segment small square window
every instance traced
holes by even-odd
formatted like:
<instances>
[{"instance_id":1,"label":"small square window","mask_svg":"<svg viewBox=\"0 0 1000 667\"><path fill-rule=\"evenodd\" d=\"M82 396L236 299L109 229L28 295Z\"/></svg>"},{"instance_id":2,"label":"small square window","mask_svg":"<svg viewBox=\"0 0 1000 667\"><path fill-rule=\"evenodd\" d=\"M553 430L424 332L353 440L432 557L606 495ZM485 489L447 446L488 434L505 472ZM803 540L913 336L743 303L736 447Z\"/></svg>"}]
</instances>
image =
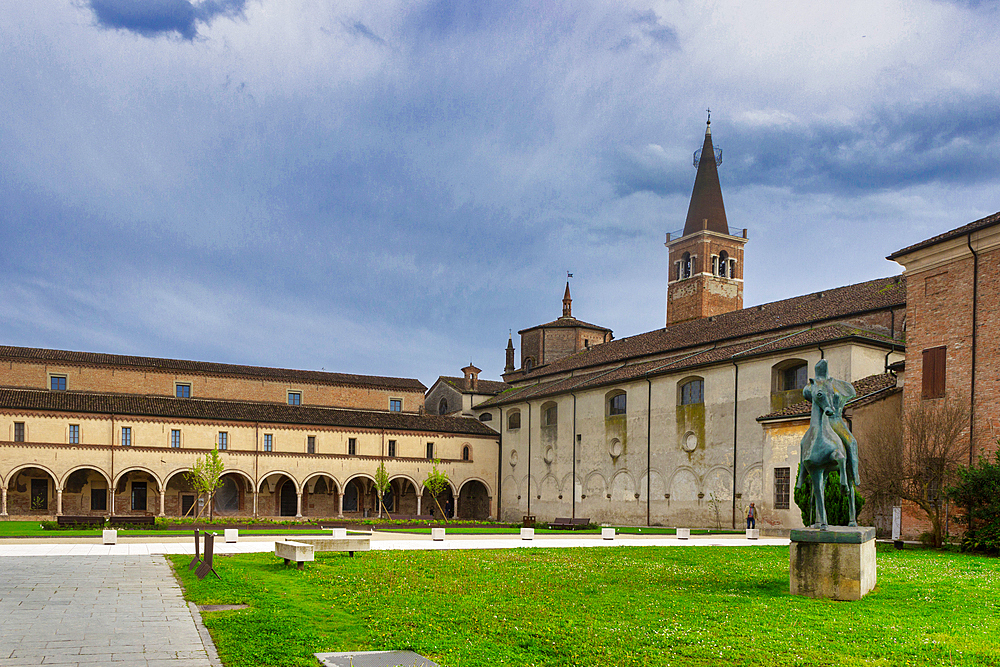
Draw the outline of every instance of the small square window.
<instances>
[{"instance_id":1,"label":"small square window","mask_svg":"<svg viewBox=\"0 0 1000 667\"><path fill-rule=\"evenodd\" d=\"M191 394L191 385L186 383L179 383L175 385L175 396L178 398L190 398Z\"/></svg>"},{"instance_id":2,"label":"small square window","mask_svg":"<svg viewBox=\"0 0 1000 667\"><path fill-rule=\"evenodd\" d=\"M14 442L25 442L25 423L21 422L14 422Z\"/></svg>"},{"instance_id":3,"label":"small square window","mask_svg":"<svg viewBox=\"0 0 1000 667\"><path fill-rule=\"evenodd\" d=\"M68 442L71 444L79 444L79 437L80 429L79 425L69 425Z\"/></svg>"},{"instance_id":4,"label":"small square window","mask_svg":"<svg viewBox=\"0 0 1000 667\"><path fill-rule=\"evenodd\" d=\"M301 405L301 392L288 392L288 405L294 405L296 406Z\"/></svg>"},{"instance_id":5,"label":"small square window","mask_svg":"<svg viewBox=\"0 0 1000 667\"><path fill-rule=\"evenodd\" d=\"M402 399L390 399L389 404L389 411L400 412L402 411Z\"/></svg>"},{"instance_id":6,"label":"small square window","mask_svg":"<svg viewBox=\"0 0 1000 667\"><path fill-rule=\"evenodd\" d=\"M316 436L307 436L307 453L311 454L315 454L316 444Z\"/></svg>"},{"instance_id":7,"label":"small square window","mask_svg":"<svg viewBox=\"0 0 1000 667\"><path fill-rule=\"evenodd\" d=\"M66 391L67 387L67 380L66 376L60 376L54 375L50 377L50 390L55 391Z\"/></svg>"},{"instance_id":8,"label":"small square window","mask_svg":"<svg viewBox=\"0 0 1000 667\"><path fill-rule=\"evenodd\" d=\"M264 452L273 452L273 434L264 434Z\"/></svg>"},{"instance_id":9,"label":"small square window","mask_svg":"<svg viewBox=\"0 0 1000 667\"><path fill-rule=\"evenodd\" d=\"M388 440L388 457L396 457L396 440Z\"/></svg>"},{"instance_id":10,"label":"small square window","mask_svg":"<svg viewBox=\"0 0 1000 667\"><path fill-rule=\"evenodd\" d=\"M171 429L171 435L170 446L173 448L180 448L181 444L181 431L178 429Z\"/></svg>"},{"instance_id":11,"label":"small square window","mask_svg":"<svg viewBox=\"0 0 1000 667\"><path fill-rule=\"evenodd\" d=\"M357 443L356 438L348 438L348 454L352 456L357 455Z\"/></svg>"},{"instance_id":12,"label":"small square window","mask_svg":"<svg viewBox=\"0 0 1000 667\"><path fill-rule=\"evenodd\" d=\"M218 450L228 450L228 432L219 432L218 437Z\"/></svg>"},{"instance_id":13,"label":"small square window","mask_svg":"<svg viewBox=\"0 0 1000 667\"><path fill-rule=\"evenodd\" d=\"M426 459L434 459L434 443L428 442L426 446Z\"/></svg>"},{"instance_id":14,"label":"small square window","mask_svg":"<svg viewBox=\"0 0 1000 667\"><path fill-rule=\"evenodd\" d=\"M121 434L121 442L122 446L132 446L132 427L122 427Z\"/></svg>"}]
</instances>

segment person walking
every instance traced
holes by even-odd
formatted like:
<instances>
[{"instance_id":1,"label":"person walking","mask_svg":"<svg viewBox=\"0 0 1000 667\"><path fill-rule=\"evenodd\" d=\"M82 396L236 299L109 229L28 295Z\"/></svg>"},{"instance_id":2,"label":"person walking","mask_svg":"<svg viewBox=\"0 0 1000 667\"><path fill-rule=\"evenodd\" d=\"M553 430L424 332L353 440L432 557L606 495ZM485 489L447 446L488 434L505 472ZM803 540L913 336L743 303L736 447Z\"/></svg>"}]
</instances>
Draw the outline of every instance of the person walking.
<instances>
[{"instance_id":1,"label":"person walking","mask_svg":"<svg viewBox=\"0 0 1000 667\"><path fill-rule=\"evenodd\" d=\"M754 529L756 526L756 521L757 515L755 505L752 501L746 510L746 523L748 529Z\"/></svg>"}]
</instances>

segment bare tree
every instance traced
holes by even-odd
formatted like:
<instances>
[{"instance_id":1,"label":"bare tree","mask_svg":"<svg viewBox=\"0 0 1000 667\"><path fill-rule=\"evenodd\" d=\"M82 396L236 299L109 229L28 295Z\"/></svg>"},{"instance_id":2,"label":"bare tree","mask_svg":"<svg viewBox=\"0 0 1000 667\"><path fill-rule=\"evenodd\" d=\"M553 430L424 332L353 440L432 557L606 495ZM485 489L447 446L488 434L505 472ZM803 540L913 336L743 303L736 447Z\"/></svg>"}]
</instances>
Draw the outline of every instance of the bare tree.
<instances>
[{"instance_id":1,"label":"bare tree","mask_svg":"<svg viewBox=\"0 0 1000 667\"><path fill-rule=\"evenodd\" d=\"M931 534L935 548L942 546L945 514L945 489L956 481L958 468L964 458L966 438L964 434L969 421L968 402L958 399L931 402L923 401L907 414L903 424L889 420L882 421L869 432L868 442L862 443L860 455L861 463L861 488L877 504L906 500L919 507L931 523Z\"/></svg>"}]
</instances>

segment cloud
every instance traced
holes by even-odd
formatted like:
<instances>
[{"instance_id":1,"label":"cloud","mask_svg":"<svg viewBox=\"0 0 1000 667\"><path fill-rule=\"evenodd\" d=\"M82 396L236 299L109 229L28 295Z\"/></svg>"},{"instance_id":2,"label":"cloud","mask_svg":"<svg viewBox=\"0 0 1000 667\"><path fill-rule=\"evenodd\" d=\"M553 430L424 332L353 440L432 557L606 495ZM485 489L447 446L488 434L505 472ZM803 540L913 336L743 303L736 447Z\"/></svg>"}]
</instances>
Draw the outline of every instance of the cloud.
<instances>
[{"instance_id":1,"label":"cloud","mask_svg":"<svg viewBox=\"0 0 1000 667\"><path fill-rule=\"evenodd\" d=\"M99 25L105 28L129 31L147 37L154 37L176 33L186 40L193 40L197 34L199 24L208 24L218 16L237 17L243 14L246 0L203 0L199 3L188 0L88 0Z\"/></svg>"},{"instance_id":2,"label":"cloud","mask_svg":"<svg viewBox=\"0 0 1000 667\"><path fill-rule=\"evenodd\" d=\"M349 22L346 21L342 23L345 30L350 34L368 39L379 45L385 45L386 42L363 23L359 21Z\"/></svg>"}]
</instances>

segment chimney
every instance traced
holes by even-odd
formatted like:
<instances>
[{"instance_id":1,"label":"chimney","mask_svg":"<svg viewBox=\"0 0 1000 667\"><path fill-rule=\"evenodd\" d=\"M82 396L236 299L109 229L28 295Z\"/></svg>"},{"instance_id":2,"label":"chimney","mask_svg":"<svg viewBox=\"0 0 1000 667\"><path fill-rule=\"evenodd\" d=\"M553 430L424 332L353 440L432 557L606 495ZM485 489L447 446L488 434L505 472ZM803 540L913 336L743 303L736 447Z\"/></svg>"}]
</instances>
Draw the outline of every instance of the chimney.
<instances>
[{"instance_id":1,"label":"chimney","mask_svg":"<svg viewBox=\"0 0 1000 667\"><path fill-rule=\"evenodd\" d=\"M508 345L506 349L506 361L504 373L510 373L515 370L514 361L514 356L515 350L512 341L512 336L509 336Z\"/></svg>"},{"instance_id":2,"label":"chimney","mask_svg":"<svg viewBox=\"0 0 1000 667\"><path fill-rule=\"evenodd\" d=\"M470 365L462 369L464 374L465 383L466 389L470 390L474 392L478 390L478 374L482 371L470 363Z\"/></svg>"}]
</instances>

